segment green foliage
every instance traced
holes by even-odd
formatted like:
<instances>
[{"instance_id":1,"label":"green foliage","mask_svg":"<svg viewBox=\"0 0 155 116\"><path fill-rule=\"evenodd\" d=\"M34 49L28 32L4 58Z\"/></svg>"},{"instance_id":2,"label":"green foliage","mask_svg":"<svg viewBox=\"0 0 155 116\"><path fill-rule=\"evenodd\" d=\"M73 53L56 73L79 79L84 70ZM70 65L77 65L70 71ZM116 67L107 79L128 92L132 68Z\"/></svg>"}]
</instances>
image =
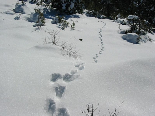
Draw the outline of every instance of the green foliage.
<instances>
[{"instance_id":1,"label":"green foliage","mask_svg":"<svg viewBox=\"0 0 155 116\"><path fill-rule=\"evenodd\" d=\"M75 24L73 20L73 23L71 25L71 30L75 30Z\"/></svg>"},{"instance_id":2,"label":"green foliage","mask_svg":"<svg viewBox=\"0 0 155 116\"><path fill-rule=\"evenodd\" d=\"M62 17L60 16L56 16L58 19L58 23L62 23L64 19L63 15Z\"/></svg>"},{"instance_id":3,"label":"green foliage","mask_svg":"<svg viewBox=\"0 0 155 116\"><path fill-rule=\"evenodd\" d=\"M121 0L82 0L84 1L84 5L87 10L91 11L94 16L96 17L97 15L97 13L103 15L104 15L111 19L115 19L115 17L119 14L125 18L126 17L129 15L135 15L139 17L140 21L144 22L143 21L145 20L149 22L149 26L154 26L155 28L155 18L154 20L155 14L155 9L154 11L155 5L155 0L149 0L151 1L145 0L125 0L127 1Z\"/></svg>"},{"instance_id":4,"label":"green foliage","mask_svg":"<svg viewBox=\"0 0 155 116\"><path fill-rule=\"evenodd\" d=\"M34 12L38 14L38 19L35 26L36 26L40 27L45 25L45 19L44 15L41 11L40 9L33 9L36 11Z\"/></svg>"},{"instance_id":5,"label":"green foliage","mask_svg":"<svg viewBox=\"0 0 155 116\"><path fill-rule=\"evenodd\" d=\"M49 9L51 9L55 8L59 13L60 14L70 14L81 13L79 14L83 13L84 6L84 2L83 4L82 0L31 0L32 3L36 3L36 5L43 5L47 7L49 7Z\"/></svg>"},{"instance_id":6,"label":"green foliage","mask_svg":"<svg viewBox=\"0 0 155 116\"><path fill-rule=\"evenodd\" d=\"M138 16L137 18L129 19L128 18L128 23L130 27L129 33L130 32L131 33L135 33L139 35L146 35L147 32L151 32L152 26L151 28L151 24L147 21L145 20L141 20Z\"/></svg>"},{"instance_id":7,"label":"green foliage","mask_svg":"<svg viewBox=\"0 0 155 116\"><path fill-rule=\"evenodd\" d=\"M33 3L35 3L39 1L37 0L31 0L28 2Z\"/></svg>"},{"instance_id":8,"label":"green foliage","mask_svg":"<svg viewBox=\"0 0 155 116\"><path fill-rule=\"evenodd\" d=\"M148 1L144 0L125 0L127 1L121 0L30 0L30 3L35 3L36 5L46 7L47 11L54 9L58 11L57 14L60 15L73 14L78 13L82 14L85 8L86 9L88 10L87 15L89 16L93 16L99 18L103 18L102 16L112 19L115 19L118 14L125 18L129 15L135 15L139 17L139 20L129 21L131 29L130 31L133 32L137 31L136 32L137 34L141 34L142 31L149 32L151 32L152 27L155 27L155 18L154 20L155 14L155 9L154 11L155 5L155 0ZM58 19L59 27L63 30L69 26L70 25L71 26L71 30L74 30L75 28L75 23L70 24L62 17L58 17ZM36 11L39 15L37 24L42 26L45 24L45 20L43 12L39 11ZM22 0L22 3L25 4L24 0Z\"/></svg>"},{"instance_id":9,"label":"green foliage","mask_svg":"<svg viewBox=\"0 0 155 116\"><path fill-rule=\"evenodd\" d=\"M62 20L62 22L60 24L62 30L66 30L64 29L67 28L69 26L69 22L65 21L67 20Z\"/></svg>"},{"instance_id":10,"label":"green foliage","mask_svg":"<svg viewBox=\"0 0 155 116\"><path fill-rule=\"evenodd\" d=\"M60 16L56 16L55 23L60 25L58 26L63 30L65 30L69 25L69 21L68 23L62 15L62 17Z\"/></svg>"},{"instance_id":11,"label":"green foliage","mask_svg":"<svg viewBox=\"0 0 155 116\"><path fill-rule=\"evenodd\" d=\"M66 17L60 16L56 16L54 20L53 21L54 24L58 24L58 27L62 29L63 30L64 30L69 27L70 24L71 30L74 30L75 28L75 24L74 20L72 24L71 24L64 18Z\"/></svg>"}]
</instances>

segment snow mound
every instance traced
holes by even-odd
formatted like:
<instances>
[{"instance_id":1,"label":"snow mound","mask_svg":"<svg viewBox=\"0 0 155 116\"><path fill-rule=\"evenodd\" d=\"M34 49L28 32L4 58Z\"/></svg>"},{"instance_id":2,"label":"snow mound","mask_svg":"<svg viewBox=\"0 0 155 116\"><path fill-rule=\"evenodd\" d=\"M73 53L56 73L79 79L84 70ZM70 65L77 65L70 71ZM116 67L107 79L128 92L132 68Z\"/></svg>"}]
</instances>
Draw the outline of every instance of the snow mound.
<instances>
[{"instance_id":1,"label":"snow mound","mask_svg":"<svg viewBox=\"0 0 155 116\"><path fill-rule=\"evenodd\" d=\"M35 22L35 24L38 20L38 15L39 17L38 13L31 12L33 13L30 14L30 18L28 18L28 21L31 22Z\"/></svg>"},{"instance_id":2,"label":"snow mound","mask_svg":"<svg viewBox=\"0 0 155 116\"><path fill-rule=\"evenodd\" d=\"M134 19L138 19L138 16L134 15L129 15L128 18L130 20Z\"/></svg>"},{"instance_id":3,"label":"snow mound","mask_svg":"<svg viewBox=\"0 0 155 116\"><path fill-rule=\"evenodd\" d=\"M14 11L16 13L29 14L30 14L30 10L25 4L17 3L16 3Z\"/></svg>"},{"instance_id":4,"label":"snow mound","mask_svg":"<svg viewBox=\"0 0 155 116\"><path fill-rule=\"evenodd\" d=\"M126 20L128 19L124 19L118 18L115 22L119 23L123 25L126 25L128 21Z\"/></svg>"},{"instance_id":5,"label":"snow mound","mask_svg":"<svg viewBox=\"0 0 155 116\"><path fill-rule=\"evenodd\" d=\"M136 44L138 43L138 40L139 36L137 34L133 33L129 33L127 34L122 36L123 39L131 43Z\"/></svg>"}]
</instances>

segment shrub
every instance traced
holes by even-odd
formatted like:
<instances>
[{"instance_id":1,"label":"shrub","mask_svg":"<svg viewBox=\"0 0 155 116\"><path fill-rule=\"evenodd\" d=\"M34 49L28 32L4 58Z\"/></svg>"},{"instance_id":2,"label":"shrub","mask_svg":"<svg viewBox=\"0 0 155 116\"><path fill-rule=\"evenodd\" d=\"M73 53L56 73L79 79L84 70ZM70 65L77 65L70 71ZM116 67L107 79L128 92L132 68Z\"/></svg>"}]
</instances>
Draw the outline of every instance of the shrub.
<instances>
[{"instance_id":1,"label":"shrub","mask_svg":"<svg viewBox=\"0 0 155 116\"><path fill-rule=\"evenodd\" d=\"M58 27L62 29L63 30L64 30L69 27L70 24L71 30L73 30L75 29L75 22L73 21L71 25L68 21L67 22L63 16L56 16L52 22L54 24L58 24Z\"/></svg>"},{"instance_id":2,"label":"shrub","mask_svg":"<svg viewBox=\"0 0 155 116\"><path fill-rule=\"evenodd\" d=\"M55 45L57 45L59 41L58 36L57 36L59 33L59 31L54 31L54 30L51 32L48 33L51 35L51 43Z\"/></svg>"},{"instance_id":3,"label":"shrub","mask_svg":"<svg viewBox=\"0 0 155 116\"><path fill-rule=\"evenodd\" d=\"M33 26L37 26L40 27L45 25L45 19L44 15L41 11L40 9L35 9L35 13L37 14L37 20L35 25Z\"/></svg>"},{"instance_id":4,"label":"shrub","mask_svg":"<svg viewBox=\"0 0 155 116\"><path fill-rule=\"evenodd\" d=\"M71 30L75 30L75 24L73 20L73 23L71 25Z\"/></svg>"},{"instance_id":5,"label":"shrub","mask_svg":"<svg viewBox=\"0 0 155 116\"><path fill-rule=\"evenodd\" d=\"M82 111L82 113L83 113L87 116L94 116L95 113L98 108L99 107L96 108L95 109L93 104L87 104L87 111ZM109 115L104 115L107 116L118 116L119 113L115 107L115 109L112 113L108 108L108 111ZM98 105L99 105L99 104L98 103ZM100 112L100 111L99 110L99 112Z\"/></svg>"},{"instance_id":6,"label":"shrub","mask_svg":"<svg viewBox=\"0 0 155 116\"><path fill-rule=\"evenodd\" d=\"M128 19L128 23L130 27L130 32L135 33L139 35L145 35L148 33L146 32L151 32L152 28L150 23L149 22L145 20L141 20L138 16L133 15L129 15L127 19Z\"/></svg>"}]
</instances>

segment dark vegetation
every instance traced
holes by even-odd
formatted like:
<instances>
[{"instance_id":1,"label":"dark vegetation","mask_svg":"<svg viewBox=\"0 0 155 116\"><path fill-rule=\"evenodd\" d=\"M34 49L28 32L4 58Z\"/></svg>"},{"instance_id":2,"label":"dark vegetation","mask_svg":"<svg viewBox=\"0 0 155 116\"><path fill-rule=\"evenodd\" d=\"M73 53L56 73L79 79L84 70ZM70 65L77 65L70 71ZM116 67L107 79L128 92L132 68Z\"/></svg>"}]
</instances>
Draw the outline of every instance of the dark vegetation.
<instances>
[{"instance_id":1,"label":"dark vegetation","mask_svg":"<svg viewBox=\"0 0 155 116\"><path fill-rule=\"evenodd\" d=\"M121 24L126 24L130 26L130 30L126 30L124 34L129 33L135 33L139 35L146 35L146 33L153 33L152 29L153 30L155 26L155 0L108 0L29 0L30 3L35 4L39 6L44 6L46 9L46 13L44 9L44 16L51 11L52 13L52 10L57 10L58 20L60 16L61 17L68 15L68 16L71 15L78 13L82 14L85 10L85 12L87 16L91 16L99 18L106 18L114 20L118 20L116 19L120 18L124 19L125 18L127 19L127 23L123 23ZM40 21L39 18L37 23L41 22L42 26L44 25L44 18L42 13L41 11L36 9L36 11L39 11L39 15L41 18L41 20ZM63 31L67 26L68 28L69 23L63 20L59 21L62 23L62 27ZM74 31L75 25L75 24L73 21L73 26L71 23L71 27ZM27 0L19 0L23 3ZM130 19L129 17L130 15ZM131 17L132 15L132 19Z\"/></svg>"}]
</instances>

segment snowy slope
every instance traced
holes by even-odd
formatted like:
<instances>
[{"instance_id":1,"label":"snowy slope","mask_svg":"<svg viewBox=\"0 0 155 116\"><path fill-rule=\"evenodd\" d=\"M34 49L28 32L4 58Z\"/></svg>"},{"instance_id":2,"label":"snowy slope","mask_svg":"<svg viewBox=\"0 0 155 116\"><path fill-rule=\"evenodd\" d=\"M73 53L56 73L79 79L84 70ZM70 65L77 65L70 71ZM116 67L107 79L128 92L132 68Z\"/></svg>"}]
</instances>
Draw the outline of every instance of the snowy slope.
<instances>
[{"instance_id":1,"label":"snowy slope","mask_svg":"<svg viewBox=\"0 0 155 116\"><path fill-rule=\"evenodd\" d=\"M141 44L133 44L123 40L118 28L119 24L107 19L99 19L91 17L87 17L84 15L78 15L67 20L71 23L73 19L75 23L75 31L68 28L65 30L60 30L56 24L51 24L52 19L46 19L46 25L39 30L32 26L35 24L27 21L35 5L27 3L26 14L13 13L14 8L17 0L6 0L0 2L0 80L0 116L49 116L53 114L53 116L73 116L86 115L81 113L87 109L86 104L94 104L94 107L98 107L95 113L95 116L109 115L108 111L113 112L115 107L119 113L118 116L154 116L155 110L155 78L154 80L155 72L155 42L149 42ZM67 47L71 46L77 52L78 56L76 59L65 54L61 49L60 45L65 42ZM52 41L48 32L52 32L53 30L59 32L58 37L59 41L58 46L46 43ZM155 40L155 36L150 34L148 35ZM18 16L20 16L19 20L13 19Z\"/></svg>"}]
</instances>

